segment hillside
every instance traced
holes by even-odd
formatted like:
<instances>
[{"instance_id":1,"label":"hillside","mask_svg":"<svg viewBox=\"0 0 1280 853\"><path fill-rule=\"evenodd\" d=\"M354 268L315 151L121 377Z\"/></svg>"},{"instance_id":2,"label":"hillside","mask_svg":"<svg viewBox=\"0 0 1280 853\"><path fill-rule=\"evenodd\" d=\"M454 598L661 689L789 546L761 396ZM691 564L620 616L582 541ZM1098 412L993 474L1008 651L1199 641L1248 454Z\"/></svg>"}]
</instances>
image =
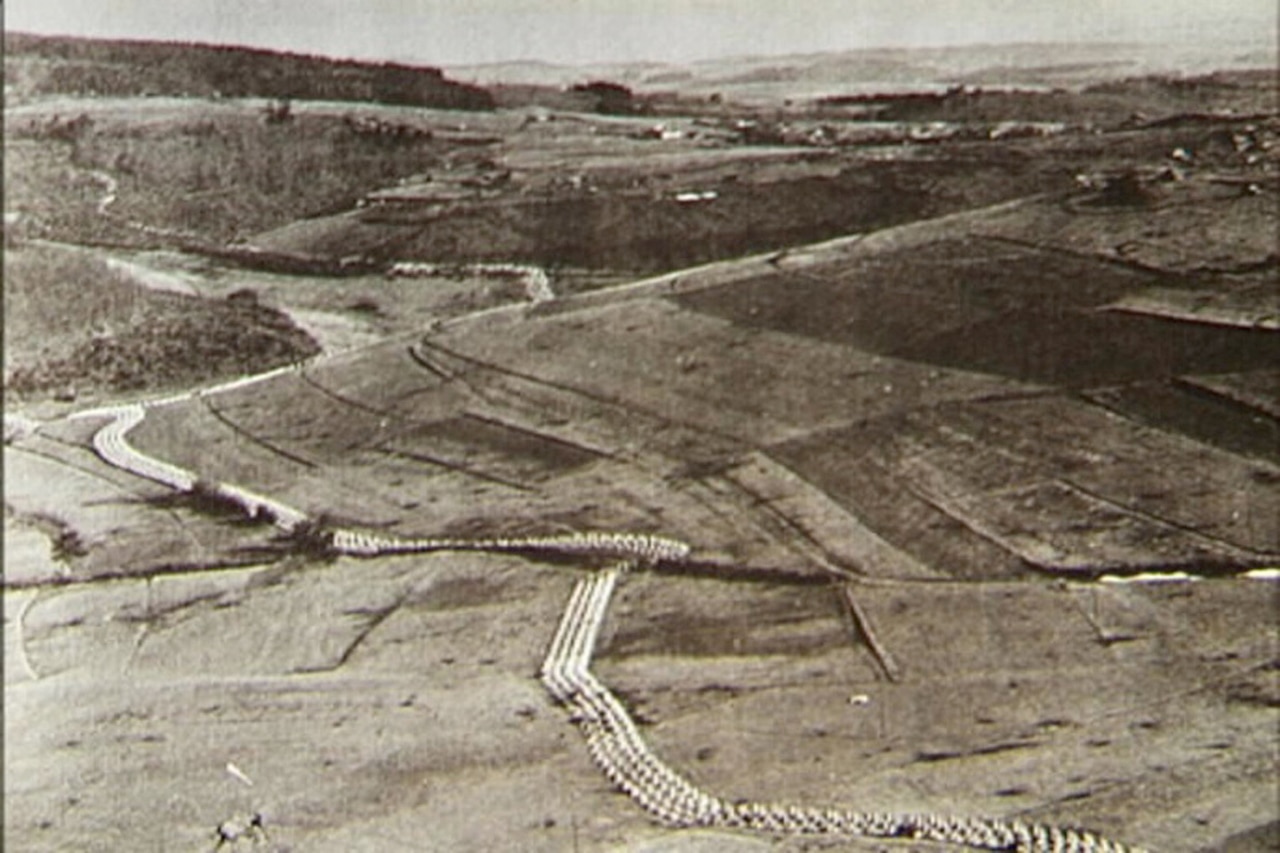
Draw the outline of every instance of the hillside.
<instances>
[{"instance_id":1,"label":"hillside","mask_svg":"<svg viewBox=\"0 0 1280 853\"><path fill-rule=\"evenodd\" d=\"M29 95L5 106L5 849L260 851L503 850L600 853L929 853L946 848L997 853L1275 853L1275 750L1280 691L1275 625L1280 559L1280 110L1275 79L1227 56L1030 48L733 59L691 68L606 66L541 102L556 66L527 65L536 82L503 84L493 111L263 97L106 95L83 89L115 48L83 46L87 71L66 72L77 92ZM187 86L208 49L160 46L169 87ZM1008 79L1072 80L1059 91L983 88L1008 68ZM78 61L25 54L23 86Z\"/></svg>"},{"instance_id":2,"label":"hillside","mask_svg":"<svg viewBox=\"0 0 1280 853\"><path fill-rule=\"evenodd\" d=\"M720 105L700 117L601 117L539 112L492 135L483 155L455 154L453 161L363 198L355 208L255 235L249 240L265 248L334 257L355 251L383 264L397 260L517 260L552 268L573 266L639 275L815 241L978 207L1031 194L1069 190L1089 175L1139 168L1152 174L1170 166L1173 151L1195 152L1194 169L1260 177L1274 173L1277 93L1273 78L1254 71L1174 81L1142 78L1076 93L999 93L955 91L938 95L888 95L836 104L796 105L780 116Z\"/></svg>"},{"instance_id":3,"label":"hillside","mask_svg":"<svg viewBox=\"0 0 1280 853\"><path fill-rule=\"evenodd\" d=\"M183 387L296 361L318 351L311 339L280 312L256 304L251 295L229 300L207 300L191 295L153 290L134 280L127 272L87 252L51 245L7 246L4 259L5 388L7 405L58 397L82 400Z\"/></svg>"},{"instance_id":4,"label":"hillside","mask_svg":"<svg viewBox=\"0 0 1280 853\"><path fill-rule=\"evenodd\" d=\"M1231 39L1173 43L1131 44L1104 43L981 45L928 48L880 48L816 54L730 57L682 63L605 64L572 66L543 62L512 62L483 65L453 65L446 69L452 77L485 86L525 84L556 89L597 79L609 79L645 94L670 93L703 99L714 94L728 101L760 105L842 94L878 94L941 90L955 85L1078 90L1089 85L1148 75L1194 76L1215 71L1274 68L1278 56L1274 33L1255 33L1243 39L1238 31Z\"/></svg>"},{"instance_id":5,"label":"hillside","mask_svg":"<svg viewBox=\"0 0 1280 853\"><path fill-rule=\"evenodd\" d=\"M777 77L784 86L812 78L848 82L830 94L753 107L691 93L628 95L635 73L656 73L656 66L596 68L602 77L561 90L532 85L496 85L495 100L518 108L473 112L323 101L266 102L238 97L112 97L107 89L16 103L6 111L6 205L27 235L136 248L178 248L277 270L336 273L378 270L402 261L435 263L516 262L543 266L575 288L578 270L614 280L893 225L1035 193L1068 190L1079 176L1138 164L1157 171L1177 149L1207 153L1197 167L1240 167L1242 159L1269 160L1278 95L1271 76L1255 71L1130 78L1154 53L1143 50L1122 64L1113 48L1083 46L1064 51L1013 46L999 56L972 50L890 51L776 59L807 70ZM234 91L332 97L379 97L361 82L384 66L222 48L48 39L15 34L11 61L45 69L119 62L165 83L151 93L188 91L193 74L209 84L225 60L246 82ZM1075 88L1047 91L958 86L920 92L906 81L936 64L934 79L970 80L979 60L1015 70L1043 70L1072 58L1081 74ZM758 79L770 78L770 59L729 59L699 68ZM908 90L866 95L856 82L861 74L882 73ZM535 77L554 72L554 65L512 66ZM1231 151L1233 135L1257 140L1257 147ZM335 82L356 87L340 92L302 90ZM14 77L18 93L40 76ZM452 86L428 68L421 79Z\"/></svg>"},{"instance_id":6,"label":"hillside","mask_svg":"<svg viewBox=\"0 0 1280 853\"><path fill-rule=\"evenodd\" d=\"M371 107L294 104L286 121L267 121L261 101L204 102L192 99L86 99L20 106L8 111L5 143L6 209L23 215L25 232L72 242L189 245L210 247L310 216L346 209L372 190L441 165L449 146L435 140L428 124L403 108L380 108L384 114L370 118Z\"/></svg>"},{"instance_id":7,"label":"hillside","mask_svg":"<svg viewBox=\"0 0 1280 853\"><path fill-rule=\"evenodd\" d=\"M207 483L232 483L305 515L311 536L340 530L354 543L449 541L409 555L340 552L201 504L195 492L160 502L155 481L125 476L89 450L115 428L105 416L48 423L8 448L23 475L14 505L30 512L37 477L60 483L87 472L148 496L130 503L173 513L95 541L46 571L50 585L15 591L9 645L26 773L5 797L15 839L89 845L124 802L151 803L157 820L112 825L114 844L201 843L219 826L248 838L253 813L274 843L317 850L353 849L369 838L446 849L810 849L815 836L657 823L592 766L589 749L535 681L578 581L603 576L604 556L490 551L468 543L602 530L674 537L693 552L627 572L599 635L597 672L659 756L724 800L1006 817L1090 828L1117 840L1174 853L1214 849L1260 850L1275 821L1273 590L1245 573L1280 559L1275 412L1274 254L1277 213L1269 195L1196 177L1147 187L1144 201L1120 204L1103 188L1043 196L537 304L488 310L221 391L140 409L130 445ZM47 818L48 789L71 772L86 778L65 817ZM173 570L193 531L221 571ZM96 506L64 502L61 529L96 531ZM837 835L823 849L881 850L870 840ZM1166 583L1109 583L1150 572Z\"/></svg>"},{"instance_id":8,"label":"hillside","mask_svg":"<svg viewBox=\"0 0 1280 853\"><path fill-rule=\"evenodd\" d=\"M251 97L368 102L467 110L492 109L492 99L483 89L447 80L439 69L390 63L370 63L228 46L86 39L6 32L4 36L6 103L54 95L226 97Z\"/></svg>"}]
</instances>

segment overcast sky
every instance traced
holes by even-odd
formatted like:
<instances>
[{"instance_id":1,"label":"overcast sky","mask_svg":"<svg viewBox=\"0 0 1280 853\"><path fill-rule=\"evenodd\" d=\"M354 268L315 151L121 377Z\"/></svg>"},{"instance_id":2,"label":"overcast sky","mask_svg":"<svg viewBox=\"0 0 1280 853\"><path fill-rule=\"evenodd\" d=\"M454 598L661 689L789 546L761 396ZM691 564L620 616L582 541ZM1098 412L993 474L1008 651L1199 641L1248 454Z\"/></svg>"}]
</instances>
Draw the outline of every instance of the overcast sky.
<instances>
[{"instance_id":1,"label":"overcast sky","mask_svg":"<svg viewBox=\"0 0 1280 853\"><path fill-rule=\"evenodd\" d=\"M1277 0L9 0L3 3L6 28L30 32L242 44L338 56L419 61L430 64L466 64L530 58L569 63L633 60L679 61L727 55L812 52L867 47L1051 41L1194 41L1208 36L1276 38Z\"/></svg>"}]
</instances>

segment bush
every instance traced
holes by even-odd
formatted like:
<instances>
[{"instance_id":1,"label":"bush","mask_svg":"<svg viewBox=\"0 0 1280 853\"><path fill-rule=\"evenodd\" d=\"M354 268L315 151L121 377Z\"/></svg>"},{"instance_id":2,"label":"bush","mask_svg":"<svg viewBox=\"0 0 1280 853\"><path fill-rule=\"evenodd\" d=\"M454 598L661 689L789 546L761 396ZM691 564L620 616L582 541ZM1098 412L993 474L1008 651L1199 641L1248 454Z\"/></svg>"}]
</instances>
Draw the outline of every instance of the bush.
<instances>
[{"instance_id":1,"label":"bush","mask_svg":"<svg viewBox=\"0 0 1280 853\"><path fill-rule=\"evenodd\" d=\"M330 519L323 514L317 517L308 519L294 526L284 537L284 541L293 552L317 559L332 559L337 556L333 543L334 536Z\"/></svg>"},{"instance_id":2,"label":"bush","mask_svg":"<svg viewBox=\"0 0 1280 853\"><path fill-rule=\"evenodd\" d=\"M624 86L606 81L594 81L587 84L580 84L573 87L573 91L583 93L592 96L595 100L595 111L602 114L611 115L629 115L637 112L632 90Z\"/></svg>"},{"instance_id":3,"label":"bush","mask_svg":"<svg viewBox=\"0 0 1280 853\"><path fill-rule=\"evenodd\" d=\"M1121 174L1107 179L1099 194L1098 203L1105 206L1140 206L1149 202L1150 196L1138 174L1132 171L1127 171Z\"/></svg>"},{"instance_id":4,"label":"bush","mask_svg":"<svg viewBox=\"0 0 1280 853\"><path fill-rule=\"evenodd\" d=\"M55 560L62 562L87 555L89 550L80 533L69 526L63 526L52 542L52 554Z\"/></svg>"},{"instance_id":5,"label":"bush","mask_svg":"<svg viewBox=\"0 0 1280 853\"><path fill-rule=\"evenodd\" d=\"M348 310L355 312L376 315L381 314L381 309L378 303L371 298L365 297L356 300L349 304Z\"/></svg>"},{"instance_id":6,"label":"bush","mask_svg":"<svg viewBox=\"0 0 1280 853\"><path fill-rule=\"evenodd\" d=\"M192 510L218 516L237 516L243 513L243 507L231 497L222 492L218 483L200 478L195 481L190 489L184 496L184 503Z\"/></svg>"},{"instance_id":7,"label":"bush","mask_svg":"<svg viewBox=\"0 0 1280 853\"><path fill-rule=\"evenodd\" d=\"M251 288L240 288L231 293L226 296L226 301L231 304L249 307L256 307L259 303L259 296L257 292Z\"/></svg>"},{"instance_id":8,"label":"bush","mask_svg":"<svg viewBox=\"0 0 1280 853\"><path fill-rule=\"evenodd\" d=\"M83 557L89 553L89 548L82 535L65 520L52 514L38 513L30 517L35 526L49 537L52 557L58 562L68 562L76 558Z\"/></svg>"},{"instance_id":9,"label":"bush","mask_svg":"<svg viewBox=\"0 0 1280 853\"><path fill-rule=\"evenodd\" d=\"M282 124L291 122L293 118L292 105L290 100L286 98L274 102L269 104L264 107L264 119L267 124Z\"/></svg>"}]
</instances>

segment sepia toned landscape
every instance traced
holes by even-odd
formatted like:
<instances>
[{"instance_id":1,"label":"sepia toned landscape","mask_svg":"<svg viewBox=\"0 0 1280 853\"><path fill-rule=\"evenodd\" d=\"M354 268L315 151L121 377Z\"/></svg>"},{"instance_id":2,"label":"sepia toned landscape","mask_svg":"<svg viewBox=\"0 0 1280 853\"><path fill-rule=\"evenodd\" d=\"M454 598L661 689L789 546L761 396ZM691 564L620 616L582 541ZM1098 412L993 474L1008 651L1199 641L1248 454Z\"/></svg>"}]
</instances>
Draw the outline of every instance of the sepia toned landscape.
<instances>
[{"instance_id":1,"label":"sepia toned landscape","mask_svg":"<svg viewBox=\"0 0 1280 853\"><path fill-rule=\"evenodd\" d=\"M769 850L1271 851L1280 846L1276 792L1280 527L1280 101L1274 46L1039 45L882 50L586 67L527 61L437 69L224 46L4 34L5 846L18 851Z\"/></svg>"}]
</instances>

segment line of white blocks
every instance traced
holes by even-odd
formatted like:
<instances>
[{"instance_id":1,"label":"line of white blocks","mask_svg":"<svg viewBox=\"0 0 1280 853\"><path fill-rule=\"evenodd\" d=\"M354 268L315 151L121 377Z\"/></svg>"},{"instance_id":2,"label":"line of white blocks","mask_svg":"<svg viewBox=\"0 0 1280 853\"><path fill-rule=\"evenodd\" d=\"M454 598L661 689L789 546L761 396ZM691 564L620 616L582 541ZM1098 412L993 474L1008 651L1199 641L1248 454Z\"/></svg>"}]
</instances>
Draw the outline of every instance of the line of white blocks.
<instances>
[{"instance_id":1,"label":"line of white blocks","mask_svg":"<svg viewBox=\"0 0 1280 853\"><path fill-rule=\"evenodd\" d=\"M348 529L339 529L333 533L332 547L339 554L368 557L401 553L415 553L446 550L501 552L538 551L569 555L595 555L635 560L650 564L665 561L677 562L686 558L692 551L686 543L667 537L649 534L594 532L537 537L489 538L468 539L437 537L406 539L393 538Z\"/></svg>"},{"instance_id":2,"label":"line of white blocks","mask_svg":"<svg viewBox=\"0 0 1280 853\"><path fill-rule=\"evenodd\" d=\"M596 573L576 585L552 641L541 672L542 680L556 701L573 709L573 716L585 737L590 756L612 783L659 821L675 827L714 826L779 834L835 835L930 840L995 851L1019 851L1023 853L1138 853L1137 850L1084 831L1010 821L929 814L897 815L748 802L731 804L703 791L653 755L622 703L590 671L590 662L612 593L622 572L633 564L625 563Z\"/></svg>"},{"instance_id":3,"label":"line of white blocks","mask_svg":"<svg viewBox=\"0 0 1280 853\"><path fill-rule=\"evenodd\" d=\"M432 538L401 540L344 529L333 532L332 548L339 553L361 556L443 550L534 551L621 557L623 563L592 574L576 586L550 646L540 677L557 701L573 708L592 758L611 782L657 819L671 826L719 826L775 833L831 834L907 838L947 842L981 849L1027 853L1138 853L1142 852L1084 831L1006 821L934 815L896 815L753 803L728 803L701 790L653 755L622 703L590 671L590 660L620 573L640 563L685 559L691 551L686 543L657 535L595 532L545 537L476 539ZM109 464L182 491L191 491L197 479L190 471L140 453L126 441L127 433L143 421L147 410L140 403L92 412L113 419L93 436L94 450ZM217 492L239 504L250 516L268 510L277 526L291 530L306 519L305 514L271 499L231 485L218 485Z\"/></svg>"},{"instance_id":4,"label":"line of white blocks","mask_svg":"<svg viewBox=\"0 0 1280 853\"><path fill-rule=\"evenodd\" d=\"M126 435L146 418L144 406L134 404L117 408L114 412L114 419L94 434L92 442L94 449L103 460L114 466L144 478L152 480L181 491L188 491L194 486L195 478L192 473L184 469L140 453L127 442Z\"/></svg>"},{"instance_id":5,"label":"line of white blocks","mask_svg":"<svg viewBox=\"0 0 1280 853\"><path fill-rule=\"evenodd\" d=\"M363 557L445 550L498 551L543 551L561 554L596 554L637 560L652 564L662 560L680 560L688 556L690 549L687 544L671 538L649 534L594 532L542 537L487 538L472 539L434 538L399 539L341 528L333 533L332 546L337 553ZM145 419L148 406L142 402L83 412L78 417L106 417L112 419L94 434L92 444L99 456L109 464L138 476L158 482L179 491L192 491L198 478L191 471L144 454L128 443L127 434ZM266 511L277 527L291 531L307 519L306 514L281 502L231 484L219 484L214 487L216 493L238 505L251 517ZM209 393L246 386L297 368L293 365L223 384L196 394Z\"/></svg>"},{"instance_id":6,"label":"line of white blocks","mask_svg":"<svg viewBox=\"0 0 1280 853\"><path fill-rule=\"evenodd\" d=\"M146 407L141 404L132 404L111 409L97 410L96 415L112 417L111 421L93 435L92 444L98 455L109 464L140 477L158 482L178 491L189 492L194 488L197 478L191 471L154 458L139 451L127 442L127 434L145 419ZM268 513L276 526L285 530L291 530L306 519L306 515L298 510L275 500L232 485L219 484L213 488L217 494L239 505L246 514L253 518L262 512Z\"/></svg>"},{"instance_id":7,"label":"line of white blocks","mask_svg":"<svg viewBox=\"0 0 1280 853\"><path fill-rule=\"evenodd\" d=\"M617 579L630 564L626 563L594 574L577 585L555 635L542 670L542 679L554 697L575 710L575 717L585 737L592 758L610 780L647 811L669 826L712 825L726 805L705 793L653 755L618 699L589 672L589 664Z\"/></svg>"}]
</instances>

